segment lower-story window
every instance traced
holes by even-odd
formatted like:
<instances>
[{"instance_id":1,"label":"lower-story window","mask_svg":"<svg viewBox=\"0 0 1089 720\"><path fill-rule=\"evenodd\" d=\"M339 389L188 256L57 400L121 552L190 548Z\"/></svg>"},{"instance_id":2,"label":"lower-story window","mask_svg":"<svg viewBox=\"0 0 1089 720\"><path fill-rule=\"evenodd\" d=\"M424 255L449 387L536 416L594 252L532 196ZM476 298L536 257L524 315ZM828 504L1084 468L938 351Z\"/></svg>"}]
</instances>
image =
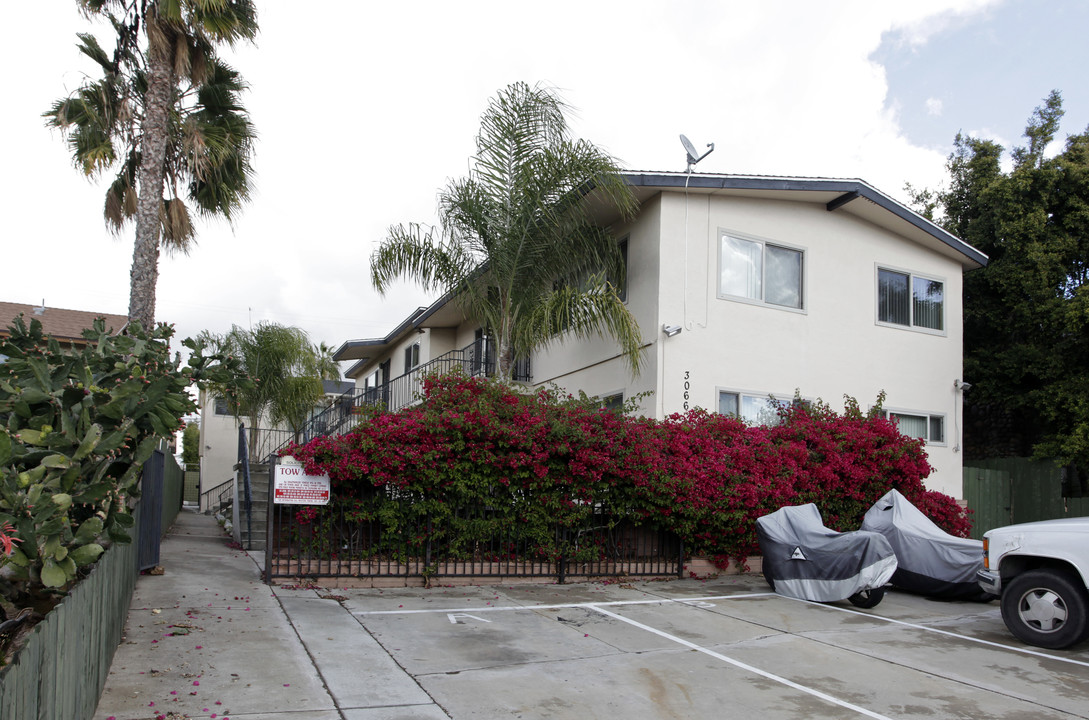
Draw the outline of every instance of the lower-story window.
<instances>
[{"instance_id":1,"label":"lower-story window","mask_svg":"<svg viewBox=\"0 0 1089 720\"><path fill-rule=\"evenodd\" d=\"M599 401L604 409L612 411L622 411L624 406L624 394L621 390L621 392L600 396Z\"/></svg>"},{"instance_id":2,"label":"lower-story window","mask_svg":"<svg viewBox=\"0 0 1089 720\"><path fill-rule=\"evenodd\" d=\"M736 416L751 425L762 425L769 426L778 424L780 420L778 410L781 405L789 403L789 399L776 397L766 394L747 393L736 391L719 391L718 398L718 412L722 414Z\"/></svg>"},{"instance_id":3,"label":"lower-story window","mask_svg":"<svg viewBox=\"0 0 1089 720\"><path fill-rule=\"evenodd\" d=\"M921 439L931 444L942 444L946 443L945 434L945 415L895 411L889 410L887 415L897 426L901 433L909 437Z\"/></svg>"}]
</instances>

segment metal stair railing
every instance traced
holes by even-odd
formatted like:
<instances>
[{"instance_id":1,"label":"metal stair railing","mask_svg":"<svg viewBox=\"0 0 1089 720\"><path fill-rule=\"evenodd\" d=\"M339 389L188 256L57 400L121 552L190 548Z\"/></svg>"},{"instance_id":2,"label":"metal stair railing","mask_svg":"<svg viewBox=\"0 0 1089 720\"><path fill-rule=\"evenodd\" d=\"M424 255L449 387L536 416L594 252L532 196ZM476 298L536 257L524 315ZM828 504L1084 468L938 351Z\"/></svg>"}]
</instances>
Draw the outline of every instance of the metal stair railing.
<instances>
[{"instance_id":1,"label":"metal stair railing","mask_svg":"<svg viewBox=\"0 0 1089 720\"><path fill-rule=\"evenodd\" d=\"M446 373L459 369L468 376L493 376L496 366L492 344L483 339L461 349L450 351L414 368L408 372L375 387L351 390L336 398L327 408L310 419L297 438L297 442L305 444L318 437L337 435L349 429L364 407L372 407L394 412L415 403L425 375L433 372ZM514 381L527 381L531 380L531 368L528 358L515 363ZM277 453L296 439L292 438L279 445L271 453Z\"/></svg>"}]
</instances>

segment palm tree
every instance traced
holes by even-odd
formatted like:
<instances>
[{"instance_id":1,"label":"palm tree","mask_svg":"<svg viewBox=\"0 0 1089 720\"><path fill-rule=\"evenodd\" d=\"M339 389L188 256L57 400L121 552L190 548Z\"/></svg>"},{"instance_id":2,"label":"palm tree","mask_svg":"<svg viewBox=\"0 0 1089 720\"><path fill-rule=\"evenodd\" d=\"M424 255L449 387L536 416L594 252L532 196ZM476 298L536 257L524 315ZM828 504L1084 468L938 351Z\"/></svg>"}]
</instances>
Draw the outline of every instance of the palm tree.
<instances>
[{"instance_id":1,"label":"palm tree","mask_svg":"<svg viewBox=\"0 0 1089 720\"><path fill-rule=\"evenodd\" d=\"M641 335L638 325L619 296L624 261L615 238L592 221L586 195L592 191L630 218L636 203L615 161L588 141L571 140L564 115L567 107L552 89L518 82L500 91L483 114L470 176L450 183L440 194L440 226L437 232L414 224L394 226L371 258L372 284L382 293L399 276L414 278L426 290L448 293L467 316L482 323L497 348L498 376L509 380L514 361L557 338L583 338L607 333L617 340L634 373L639 367Z\"/></svg>"},{"instance_id":2,"label":"palm tree","mask_svg":"<svg viewBox=\"0 0 1089 720\"><path fill-rule=\"evenodd\" d=\"M306 331L273 323L263 322L250 329L235 326L223 336L204 332L199 336L198 343L239 360L241 371L253 381L250 385L235 389L232 395L226 387L209 387L212 396L227 398L230 411L238 418L246 417L254 429L266 421L273 426L286 424L297 437L324 396L323 379L340 378L337 364L327 362L321 352L329 346L310 344ZM259 446L258 440L253 438L253 446Z\"/></svg>"},{"instance_id":3,"label":"palm tree","mask_svg":"<svg viewBox=\"0 0 1089 720\"><path fill-rule=\"evenodd\" d=\"M65 131L75 164L91 177L116 168L117 174L107 193L104 213L109 227L118 232L127 221L135 217L135 240L130 282L129 318L150 329L154 322L160 234L166 247L186 251L194 236L189 210L183 196L202 213L230 216L248 198L254 130L238 97L246 87L239 75L215 55L219 44L253 39L257 33L256 10L252 0L210 3L202 0L76 0L86 15L106 17L117 33L117 44L111 56L91 34L80 34L79 50L101 67L104 77L84 83L72 96L58 101L44 114L47 124Z\"/></svg>"}]
</instances>

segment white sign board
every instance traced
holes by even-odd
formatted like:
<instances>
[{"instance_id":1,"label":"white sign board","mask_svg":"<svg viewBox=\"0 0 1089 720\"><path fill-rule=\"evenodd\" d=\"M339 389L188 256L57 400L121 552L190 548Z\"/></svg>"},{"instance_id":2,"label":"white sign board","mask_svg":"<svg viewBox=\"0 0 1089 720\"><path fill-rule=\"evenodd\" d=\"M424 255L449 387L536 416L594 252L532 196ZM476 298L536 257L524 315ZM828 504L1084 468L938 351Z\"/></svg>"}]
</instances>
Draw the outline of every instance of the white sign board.
<instances>
[{"instance_id":1,"label":"white sign board","mask_svg":"<svg viewBox=\"0 0 1089 720\"><path fill-rule=\"evenodd\" d=\"M331 485L329 475L307 475L301 464L287 455L276 465L274 479L274 504L325 505L329 502Z\"/></svg>"}]
</instances>

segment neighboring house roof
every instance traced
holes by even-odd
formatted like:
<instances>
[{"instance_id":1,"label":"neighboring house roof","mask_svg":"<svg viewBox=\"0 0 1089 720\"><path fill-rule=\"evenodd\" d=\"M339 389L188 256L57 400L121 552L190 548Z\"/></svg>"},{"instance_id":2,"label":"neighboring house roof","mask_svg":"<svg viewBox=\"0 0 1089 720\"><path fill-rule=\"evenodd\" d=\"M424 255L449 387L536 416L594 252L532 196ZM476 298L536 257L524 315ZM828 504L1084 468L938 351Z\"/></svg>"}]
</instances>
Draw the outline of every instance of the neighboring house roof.
<instances>
[{"instance_id":1,"label":"neighboring house roof","mask_svg":"<svg viewBox=\"0 0 1089 720\"><path fill-rule=\"evenodd\" d=\"M323 390L326 395L341 395L347 392L353 391L356 385L352 382L348 381L323 379Z\"/></svg>"},{"instance_id":2,"label":"neighboring house roof","mask_svg":"<svg viewBox=\"0 0 1089 720\"><path fill-rule=\"evenodd\" d=\"M24 321L28 327L34 319L41 322L44 334L55 339L59 342L82 345L87 342L82 335L83 330L91 328L96 318L104 318L107 332L117 335L124 330L128 323L128 317L123 315L57 308L6 302L0 302L0 338L10 335L8 328L19 314L24 314Z\"/></svg>"},{"instance_id":3,"label":"neighboring house roof","mask_svg":"<svg viewBox=\"0 0 1089 720\"><path fill-rule=\"evenodd\" d=\"M983 267L989 262L986 255L907 207L859 179L811 178L714 174L628 171L624 174L640 205L663 191L679 191L693 193L796 201L823 205L828 212L843 212L874 224L957 260L965 270ZM350 377L409 333L421 328L450 327L458 325L463 318L447 294L425 308L418 308L385 337L344 342L333 355L335 361L358 360L345 374ZM602 204L596 219L603 225L609 225L620 217L614 208ZM592 189L589 202L594 202Z\"/></svg>"}]
</instances>

